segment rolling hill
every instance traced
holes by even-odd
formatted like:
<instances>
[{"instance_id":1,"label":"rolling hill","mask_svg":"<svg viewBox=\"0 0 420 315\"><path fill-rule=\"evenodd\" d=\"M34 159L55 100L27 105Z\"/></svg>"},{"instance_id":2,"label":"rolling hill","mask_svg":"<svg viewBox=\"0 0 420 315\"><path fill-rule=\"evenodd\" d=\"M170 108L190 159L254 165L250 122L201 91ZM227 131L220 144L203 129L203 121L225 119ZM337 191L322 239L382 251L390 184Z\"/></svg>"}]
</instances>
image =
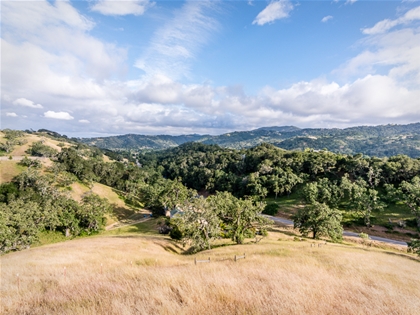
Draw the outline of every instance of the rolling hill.
<instances>
[{"instance_id":1,"label":"rolling hill","mask_svg":"<svg viewBox=\"0 0 420 315\"><path fill-rule=\"evenodd\" d=\"M216 136L195 134L178 136L162 135L151 136L134 134L106 137L78 139L84 143L106 149L115 150L130 150L134 151L153 150L160 150L175 147L186 142L201 142L205 144L216 144L223 147L238 149L252 147L264 142L271 143L278 147L289 150L301 150L308 149L321 150L326 149L332 152L348 154L362 154L370 156L384 157L402 154L415 158L420 157L420 123L404 125L394 125L362 126L343 129L311 128L302 129L292 126L274 127L265 127L249 131L237 131Z\"/></svg>"}]
</instances>

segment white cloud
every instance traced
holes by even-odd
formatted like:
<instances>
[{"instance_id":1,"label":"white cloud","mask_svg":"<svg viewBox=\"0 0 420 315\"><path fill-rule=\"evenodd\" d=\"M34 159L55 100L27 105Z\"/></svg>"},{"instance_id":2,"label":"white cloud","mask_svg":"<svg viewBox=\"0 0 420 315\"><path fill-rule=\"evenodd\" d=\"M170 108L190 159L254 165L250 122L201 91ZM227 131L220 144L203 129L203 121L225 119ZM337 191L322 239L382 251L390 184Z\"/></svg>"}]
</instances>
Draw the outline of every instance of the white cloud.
<instances>
[{"instance_id":1,"label":"white cloud","mask_svg":"<svg viewBox=\"0 0 420 315\"><path fill-rule=\"evenodd\" d=\"M126 15L131 15L131 14L136 16L143 15L147 8L155 4L147 0L120 0L122 1L115 0L98 0L91 8L90 10L98 12L104 15L113 15L117 16Z\"/></svg>"},{"instance_id":2,"label":"white cloud","mask_svg":"<svg viewBox=\"0 0 420 315\"><path fill-rule=\"evenodd\" d=\"M36 108L42 109L44 107L40 104L36 104L32 101L25 98L20 98L13 101L14 106L15 105L18 105L27 107Z\"/></svg>"},{"instance_id":3,"label":"white cloud","mask_svg":"<svg viewBox=\"0 0 420 315\"><path fill-rule=\"evenodd\" d=\"M349 76L356 75L358 76L376 73L385 73L391 78L409 87L413 87L420 86L420 30L410 29L409 28L378 35L371 36L363 43L369 47L356 56L351 59L336 72Z\"/></svg>"},{"instance_id":4,"label":"white cloud","mask_svg":"<svg viewBox=\"0 0 420 315\"><path fill-rule=\"evenodd\" d=\"M420 20L420 6L407 11L402 17L394 20L386 19L381 21L377 23L372 27L370 28L366 28L362 29L363 34L371 35L376 34L383 33L398 25L405 24L407 24L411 22L416 20Z\"/></svg>"},{"instance_id":5,"label":"white cloud","mask_svg":"<svg viewBox=\"0 0 420 315\"><path fill-rule=\"evenodd\" d=\"M299 82L282 89L267 87L255 95L248 95L241 86L216 86L209 84L182 84L178 79L188 72L190 63L219 27L215 17L217 3L200 1L187 3L153 35L149 47L137 64L148 74L136 80L126 81L119 79L114 75L123 65L125 51L91 36L88 27L94 27L94 23L74 10L77 15L70 20L86 21L84 26L73 26L58 8L61 4L37 1L38 8L30 3L7 2L6 9L21 25L6 16L1 40L2 58L2 109L9 118L15 110L20 118L1 121L13 128L23 116L16 105L23 106L33 129L46 128L67 134L71 130L93 134L122 134L131 132L156 134L209 133L214 134L236 130L242 130L268 125L292 124L307 127L325 126L344 127L359 124L402 123L420 121L418 106L420 79L420 30L409 28L378 35L367 36L360 44L365 45L363 51L343 65L333 76L346 77L340 81L318 79ZM32 119L38 105L46 107L44 117L54 119ZM31 29L25 23L37 26L36 31ZM46 12L52 16L47 19L42 15ZM29 128L22 124L21 129Z\"/></svg>"},{"instance_id":6,"label":"white cloud","mask_svg":"<svg viewBox=\"0 0 420 315\"><path fill-rule=\"evenodd\" d=\"M263 25L267 23L271 23L276 20L288 17L291 10L293 10L293 5L290 1L286 0L281 0L277 1L271 1L266 8L259 13L252 23L252 24Z\"/></svg>"},{"instance_id":7,"label":"white cloud","mask_svg":"<svg viewBox=\"0 0 420 315\"><path fill-rule=\"evenodd\" d=\"M8 117L18 117L18 115L16 113L12 112L7 112L6 115Z\"/></svg>"},{"instance_id":8,"label":"white cloud","mask_svg":"<svg viewBox=\"0 0 420 315\"><path fill-rule=\"evenodd\" d=\"M75 10L69 2L57 1L52 4L46 1L31 1L27 2L11 1L2 1L2 65L7 76L17 80L16 86L21 79L34 81L39 85L43 85L45 79L48 83L51 75L56 78L51 78L53 84L62 81L76 80L81 77L100 81L118 73L121 68L121 63L126 59L126 51L112 44L101 41L89 35L89 32L96 24ZM40 69L41 73L30 74L30 70ZM3 52L8 59L6 63L3 59ZM42 75L46 72L51 72L46 78ZM37 80L41 76L44 80Z\"/></svg>"},{"instance_id":9,"label":"white cloud","mask_svg":"<svg viewBox=\"0 0 420 315\"><path fill-rule=\"evenodd\" d=\"M23 2L17 1L1 1L2 17L2 24L15 29L20 35L29 34L34 35L46 27L52 28L59 27L69 27L75 30L84 31L90 30L96 25L93 21L82 15L72 6L70 2L64 1L56 1L52 4L44 0L38 1L27 1Z\"/></svg>"},{"instance_id":10,"label":"white cloud","mask_svg":"<svg viewBox=\"0 0 420 315\"><path fill-rule=\"evenodd\" d=\"M60 111L62 112L60 112L48 111L44 113L44 117L48 118L64 120L73 120L74 118L67 112Z\"/></svg>"},{"instance_id":11,"label":"white cloud","mask_svg":"<svg viewBox=\"0 0 420 315\"><path fill-rule=\"evenodd\" d=\"M420 119L420 114L416 105L416 100L420 95L420 89L410 90L387 76L377 75L369 75L357 80L352 83L341 86L334 82L325 82L317 80L297 83L287 89L277 90L268 88L264 91L268 101L266 105L276 111L280 110L298 117L314 118L319 116L328 117L328 122L352 122L365 123L369 121L385 122L391 119L406 119L410 117L415 120Z\"/></svg>"},{"instance_id":12,"label":"white cloud","mask_svg":"<svg viewBox=\"0 0 420 315\"><path fill-rule=\"evenodd\" d=\"M334 18L332 17L334 16L329 15L324 17L323 17L321 21L322 22L324 23Z\"/></svg>"},{"instance_id":13,"label":"white cloud","mask_svg":"<svg viewBox=\"0 0 420 315\"><path fill-rule=\"evenodd\" d=\"M196 54L208 41L211 36L218 28L218 23L211 15L216 9L219 3L210 1L193 1L186 2L180 10L176 11L175 16L166 23L159 29L155 33L146 52L139 58L135 61L135 67L142 69L149 76L163 75L175 79L189 76L189 64L194 58Z\"/></svg>"},{"instance_id":14,"label":"white cloud","mask_svg":"<svg viewBox=\"0 0 420 315\"><path fill-rule=\"evenodd\" d=\"M347 5L350 4L351 5L358 1L359 0L346 0L345 4Z\"/></svg>"}]
</instances>

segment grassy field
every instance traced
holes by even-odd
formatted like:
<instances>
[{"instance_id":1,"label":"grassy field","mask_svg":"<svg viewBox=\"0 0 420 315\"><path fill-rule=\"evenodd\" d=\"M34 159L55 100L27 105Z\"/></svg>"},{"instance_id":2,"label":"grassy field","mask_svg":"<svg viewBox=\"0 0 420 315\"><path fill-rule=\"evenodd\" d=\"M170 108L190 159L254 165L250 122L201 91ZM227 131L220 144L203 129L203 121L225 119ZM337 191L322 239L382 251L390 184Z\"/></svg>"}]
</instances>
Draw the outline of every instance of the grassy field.
<instances>
[{"instance_id":1,"label":"grassy field","mask_svg":"<svg viewBox=\"0 0 420 315\"><path fill-rule=\"evenodd\" d=\"M26 167L16 164L18 163L17 161L7 160L4 160L0 161L0 184L4 183L9 182L16 176L20 174Z\"/></svg>"},{"instance_id":2,"label":"grassy field","mask_svg":"<svg viewBox=\"0 0 420 315\"><path fill-rule=\"evenodd\" d=\"M157 222L156 218L133 227L125 227L106 235L49 245L1 256L1 314L417 314L420 307L420 263L418 259L401 252L356 246L330 244L312 248L309 241L295 242L288 231L275 231L258 244L250 243L240 246L220 247L194 255L181 255L182 248L164 236L156 234L155 229ZM194 258L205 259L210 257L211 262L194 265ZM234 262L233 257L244 253L247 258Z\"/></svg>"}]
</instances>

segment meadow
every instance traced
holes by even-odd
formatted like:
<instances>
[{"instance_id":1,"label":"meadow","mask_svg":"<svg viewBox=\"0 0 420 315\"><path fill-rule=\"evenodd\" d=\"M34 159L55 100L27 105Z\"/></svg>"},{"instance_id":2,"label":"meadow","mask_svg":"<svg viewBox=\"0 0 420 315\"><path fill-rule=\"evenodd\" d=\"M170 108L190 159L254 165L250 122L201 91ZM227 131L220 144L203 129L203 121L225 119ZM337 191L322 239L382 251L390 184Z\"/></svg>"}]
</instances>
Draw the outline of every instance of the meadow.
<instances>
[{"instance_id":1,"label":"meadow","mask_svg":"<svg viewBox=\"0 0 420 315\"><path fill-rule=\"evenodd\" d=\"M248 240L247 244L230 246L228 241L221 241L216 248L193 255L182 254L184 249L167 237L156 233L156 219L143 223L106 232L102 235L38 247L1 256L1 314L417 314L420 307L420 260L397 249L381 249L348 243L336 244L318 242L312 248L313 240L296 241L292 232L281 228L273 229L267 238L256 244ZM210 263L193 264L195 259L210 259ZM233 257L244 253L246 258L234 262Z\"/></svg>"}]
</instances>

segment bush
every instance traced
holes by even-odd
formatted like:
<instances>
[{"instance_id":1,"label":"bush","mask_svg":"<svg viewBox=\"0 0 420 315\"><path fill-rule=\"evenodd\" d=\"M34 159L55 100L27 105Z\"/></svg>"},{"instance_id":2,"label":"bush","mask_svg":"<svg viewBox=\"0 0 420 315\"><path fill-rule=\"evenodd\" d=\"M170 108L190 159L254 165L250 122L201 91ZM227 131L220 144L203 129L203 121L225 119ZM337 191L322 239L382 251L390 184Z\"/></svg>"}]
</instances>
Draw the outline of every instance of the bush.
<instances>
[{"instance_id":1,"label":"bush","mask_svg":"<svg viewBox=\"0 0 420 315\"><path fill-rule=\"evenodd\" d=\"M49 157L55 156L58 152L58 151L51 147L43 144L40 140L39 142L34 142L30 148L25 152L32 155L32 156Z\"/></svg>"},{"instance_id":2,"label":"bush","mask_svg":"<svg viewBox=\"0 0 420 315\"><path fill-rule=\"evenodd\" d=\"M408 252L412 252L418 254L420 257L420 239L411 239L411 241L409 242L407 242L408 248Z\"/></svg>"},{"instance_id":3,"label":"bush","mask_svg":"<svg viewBox=\"0 0 420 315\"><path fill-rule=\"evenodd\" d=\"M172 239L179 240L181 240L183 236L183 234L179 229L177 226L175 226L170 230L169 235Z\"/></svg>"},{"instance_id":4,"label":"bush","mask_svg":"<svg viewBox=\"0 0 420 315\"><path fill-rule=\"evenodd\" d=\"M388 222L384 224L384 227L391 231L392 231L394 227L392 223Z\"/></svg>"},{"instance_id":5,"label":"bush","mask_svg":"<svg viewBox=\"0 0 420 315\"><path fill-rule=\"evenodd\" d=\"M273 203L269 204L267 204L264 209L262 213L264 214L271 215L275 215L277 214L279 209L277 204Z\"/></svg>"},{"instance_id":6,"label":"bush","mask_svg":"<svg viewBox=\"0 0 420 315\"><path fill-rule=\"evenodd\" d=\"M18 164L24 166L29 167L40 168L41 166L41 162L39 160L35 160L29 159L29 158L25 156Z\"/></svg>"}]
</instances>

